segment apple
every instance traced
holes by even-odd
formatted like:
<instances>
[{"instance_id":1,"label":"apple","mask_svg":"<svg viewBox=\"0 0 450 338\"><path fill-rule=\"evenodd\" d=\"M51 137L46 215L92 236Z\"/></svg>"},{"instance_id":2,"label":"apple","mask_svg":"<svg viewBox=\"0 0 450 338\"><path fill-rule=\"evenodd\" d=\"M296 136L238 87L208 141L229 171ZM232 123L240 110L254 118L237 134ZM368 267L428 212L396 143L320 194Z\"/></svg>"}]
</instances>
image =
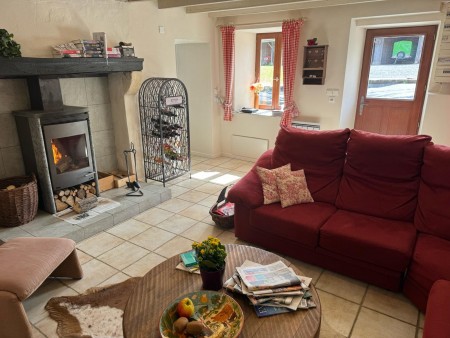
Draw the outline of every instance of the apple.
<instances>
[{"instance_id":1,"label":"apple","mask_svg":"<svg viewBox=\"0 0 450 338\"><path fill-rule=\"evenodd\" d=\"M178 303L177 308L177 312L180 317L184 317L189 318L193 315L195 311L195 307L191 299L186 297L187 298L184 298Z\"/></svg>"}]
</instances>

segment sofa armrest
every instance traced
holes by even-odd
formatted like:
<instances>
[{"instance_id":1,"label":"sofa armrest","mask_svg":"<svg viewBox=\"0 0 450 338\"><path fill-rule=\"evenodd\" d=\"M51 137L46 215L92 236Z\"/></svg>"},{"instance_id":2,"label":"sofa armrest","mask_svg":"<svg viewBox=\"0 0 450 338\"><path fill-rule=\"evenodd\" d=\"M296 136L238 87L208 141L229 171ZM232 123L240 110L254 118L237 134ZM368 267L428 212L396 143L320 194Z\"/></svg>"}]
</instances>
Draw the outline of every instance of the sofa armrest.
<instances>
[{"instance_id":1,"label":"sofa armrest","mask_svg":"<svg viewBox=\"0 0 450 338\"><path fill-rule=\"evenodd\" d=\"M449 320L450 316L450 310L449 306L450 300L450 281L442 280L438 280L433 285L430 291L427 306L423 336L423 338L441 338L450 337L450 324Z\"/></svg>"},{"instance_id":2,"label":"sofa armrest","mask_svg":"<svg viewBox=\"0 0 450 338\"><path fill-rule=\"evenodd\" d=\"M251 170L235 184L233 186L229 191L226 199L234 203L243 205L248 208L252 209L262 205L264 200L262 186L260 179L256 172L256 166L272 169L272 155L273 149L270 149L263 153L256 162Z\"/></svg>"}]
</instances>

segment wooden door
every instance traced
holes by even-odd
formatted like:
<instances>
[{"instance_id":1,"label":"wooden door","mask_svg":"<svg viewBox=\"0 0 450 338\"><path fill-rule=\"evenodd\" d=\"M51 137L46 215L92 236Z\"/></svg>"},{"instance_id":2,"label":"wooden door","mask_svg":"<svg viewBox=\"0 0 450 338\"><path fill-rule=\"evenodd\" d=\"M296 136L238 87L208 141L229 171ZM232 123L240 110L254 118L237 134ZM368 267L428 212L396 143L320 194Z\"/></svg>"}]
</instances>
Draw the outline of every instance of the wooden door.
<instances>
[{"instance_id":1,"label":"wooden door","mask_svg":"<svg viewBox=\"0 0 450 338\"><path fill-rule=\"evenodd\" d=\"M355 129L357 129L384 134L417 134L429 75L436 30L436 26L423 26L419 27L409 27L367 30L356 116L355 121Z\"/></svg>"}]
</instances>

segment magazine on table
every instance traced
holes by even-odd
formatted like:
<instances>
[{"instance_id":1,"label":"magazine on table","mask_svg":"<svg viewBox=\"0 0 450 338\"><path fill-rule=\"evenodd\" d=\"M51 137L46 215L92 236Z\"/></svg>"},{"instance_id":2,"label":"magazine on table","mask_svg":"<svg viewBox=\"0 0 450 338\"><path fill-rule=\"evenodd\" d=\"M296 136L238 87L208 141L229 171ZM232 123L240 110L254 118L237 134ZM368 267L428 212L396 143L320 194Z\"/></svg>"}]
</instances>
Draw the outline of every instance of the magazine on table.
<instances>
[{"instance_id":1,"label":"magazine on table","mask_svg":"<svg viewBox=\"0 0 450 338\"><path fill-rule=\"evenodd\" d=\"M248 289L249 291L278 288L297 285L301 285L301 281L295 273L292 268L287 267L283 262L280 261L267 265L243 267L237 267L236 269L243 283Z\"/></svg>"}]
</instances>

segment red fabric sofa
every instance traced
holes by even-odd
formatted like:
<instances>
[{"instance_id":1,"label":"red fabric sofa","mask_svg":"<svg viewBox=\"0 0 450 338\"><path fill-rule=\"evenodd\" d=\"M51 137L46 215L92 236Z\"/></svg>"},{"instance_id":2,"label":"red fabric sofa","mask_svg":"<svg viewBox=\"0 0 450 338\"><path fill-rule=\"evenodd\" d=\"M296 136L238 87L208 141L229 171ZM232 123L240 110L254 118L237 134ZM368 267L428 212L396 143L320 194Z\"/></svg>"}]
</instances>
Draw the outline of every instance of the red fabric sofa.
<instances>
[{"instance_id":1,"label":"red fabric sofa","mask_svg":"<svg viewBox=\"0 0 450 338\"><path fill-rule=\"evenodd\" d=\"M420 310L425 311L429 291L434 282L439 279L450 280L450 152L450 148L432 144L431 137L423 135L409 136L388 136L354 130L313 131L282 127L278 135L274 149L268 150L256 162L254 168L229 190L228 199L235 203L235 234L238 238L293 257L393 291L403 291ZM280 203L264 205L262 186L256 171L256 166L272 169L290 163L292 170L304 169L308 187L315 202L282 208Z\"/></svg>"},{"instance_id":2,"label":"red fabric sofa","mask_svg":"<svg viewBox=\"0 0 450 338\"><path fill-rule=\"evenodd\" d=\"M450 301L450 282L445 280L438 280L433 285L430 292L428 300L426 319L424 326L423 338L448 338L450 335L450 311L449 307Z\"/></svg>"}]
</instances>

